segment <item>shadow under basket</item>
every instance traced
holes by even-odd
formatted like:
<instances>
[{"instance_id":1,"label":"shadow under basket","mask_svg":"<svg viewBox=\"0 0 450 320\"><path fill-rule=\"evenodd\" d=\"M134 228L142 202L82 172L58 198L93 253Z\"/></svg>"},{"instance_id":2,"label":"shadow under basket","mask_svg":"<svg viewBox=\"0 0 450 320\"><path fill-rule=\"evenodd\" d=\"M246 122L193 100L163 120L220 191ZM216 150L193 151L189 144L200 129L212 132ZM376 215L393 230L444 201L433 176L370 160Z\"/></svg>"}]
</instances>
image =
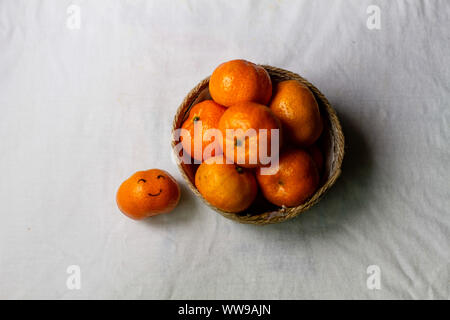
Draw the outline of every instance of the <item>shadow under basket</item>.
<instances>
[{"instance_id":1,"label":"shadow under basket","mask_svg":"<svg viewBox=\"0 0 450 320\"><path fill-rule=\"evenodd\" d=\"M198 165L185 163L176 155L177 163L182 175L186 181L190 189L210 207L225 217L241 223L264 225L265 224L278 223L295 217L310 208L320 200L327 191L335 182L341 173L341 169L344 153L344 136L337 116L335 112L324 95L313 85L299 75L289 71L266 65L262 65L268 72L274 85L278 82L286 80L297 80L306 85L313 93L318 103L324 124L323 132L318 142L324 156L324 167L321 177L321 181L317 190L312 196L299 206L293 207L279 207L270 203L264 198L260 192L252 205L245 211L238 213L232 213L224 211L215 207L205 200L196 188L194 182L195 175ZM175 130L181 128L183 122L187 119L190 109L196 104L207 99L211 99L208 88L209 84L209 76L189 92L178 109L173 122L172 137L172 147L175 152L180 152L179 148L174 147L179 143L175 136Z\"/></svg>"}]
</instances>

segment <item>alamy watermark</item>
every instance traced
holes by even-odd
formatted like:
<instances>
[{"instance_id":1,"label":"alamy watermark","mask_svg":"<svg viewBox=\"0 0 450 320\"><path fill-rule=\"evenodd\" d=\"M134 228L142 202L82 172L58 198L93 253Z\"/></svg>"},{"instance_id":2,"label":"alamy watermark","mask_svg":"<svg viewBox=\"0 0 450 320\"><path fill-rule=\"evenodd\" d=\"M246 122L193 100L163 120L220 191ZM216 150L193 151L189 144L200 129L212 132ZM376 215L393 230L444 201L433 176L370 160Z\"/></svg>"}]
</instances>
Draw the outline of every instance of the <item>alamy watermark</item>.
<instances>
[{"instance_id":1,"label":"alamy watermark","mask_svg":"<svg viewBox=\"0 0 450 320\"><path fill-rule=\"evenodd\" d=\"M369 15L366 22L366 27L370 30L380 30L381 28L381 10L379 6L375 5L369 5L366 10L366 13L369 14Z\"/></svg>"},{"instance_id":2,"label":"alamy watermark","mask_svg":"<svg viewBox=\"0 0 450 320\"><path fill-rule=\"evenodd\" d=\"M66 11L67 15L66 23L66 27L71 30L76 30L81 28L81 10L80 6L74 4L70 5L69 5Z\"/></svg>"},{"instance_id":3,"label":"alamy watermark","mask_svg":"<svg viewBox=\"0 0 450 320\"><path fill-rule=\"evenodd\" d=\"M278 171L279 163L280 135L279 129L262 129L256 130L252 128L244 131L243 129L226 129L225 138L221 130L213 128L203 131L201 120L197 120L194 126L194 136L192 138L189 130L183 128L175 129L173 138L176 142L174 148L175 154L182 163L189 164L193 163L198 164L202 162L200 159L205 159L206 164L214 160L215 163L240 164L256 165L261 166L261 175L267 175L274 174ZM218 157L212 158L213 154L218 155L222 153L224 150L227 157ZM205 148L203 148L203 141L209 142Z\"/></svg>"},{"instance_id":4,"label":"alamy watermark","mask_svg":"<svg viewBox=\"0 0 450 320\"><path fill-rule=\"evenodd\" d=\"M66 285L69 290L80 290L81 288L81 270L80 266L76 265L71 265L67 267L66 272L66 273L70 275L68 276L66 281Z\"/></svg>"},{"instance_id":5,"label":"alamy watermark","mask_svg":"<svg viewBox=\"0 0 450 320\"><path fill-rule=\"evenodd\" d=\"M371 265L367 267L366 272L369 276L367 278L366 283L367 289L372 290L380 290L381 288L381 270L379 266L377 265Z\"/></svg>"}]
</instances>

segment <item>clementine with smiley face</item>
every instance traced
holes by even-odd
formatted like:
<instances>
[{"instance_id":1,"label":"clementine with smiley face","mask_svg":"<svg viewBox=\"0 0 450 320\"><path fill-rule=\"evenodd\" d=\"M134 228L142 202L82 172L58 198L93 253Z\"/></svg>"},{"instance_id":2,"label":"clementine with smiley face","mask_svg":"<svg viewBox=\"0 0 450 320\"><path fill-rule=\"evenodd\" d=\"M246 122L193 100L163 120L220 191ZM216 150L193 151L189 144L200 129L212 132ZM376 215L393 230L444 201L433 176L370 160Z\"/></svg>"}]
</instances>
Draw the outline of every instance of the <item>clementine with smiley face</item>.
<instances>
[{"instance_id":1,"label":"clementine with smiley face","mask_svg":"<svg viewBox=\"0 0 450 320\"><path fill-rule=\"evenodd\" d=\"M116 198L117 204L122 213L133 219L138 220L164 213L172 211L178 204L180 197L180 189L178 184L174 178L167 172L159 169L149 169L151 170L137 172L122 183L118 190Z\"/></svg>"}]
</instances>

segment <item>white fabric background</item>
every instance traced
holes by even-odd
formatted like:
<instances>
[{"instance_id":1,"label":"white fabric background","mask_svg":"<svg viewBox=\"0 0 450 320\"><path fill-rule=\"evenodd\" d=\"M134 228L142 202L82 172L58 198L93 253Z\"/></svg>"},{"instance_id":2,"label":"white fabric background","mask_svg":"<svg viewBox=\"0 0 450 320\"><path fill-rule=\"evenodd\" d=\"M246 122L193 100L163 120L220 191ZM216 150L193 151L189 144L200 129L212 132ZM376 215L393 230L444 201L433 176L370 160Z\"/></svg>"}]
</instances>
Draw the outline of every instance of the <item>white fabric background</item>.
<instances>
[{"instance_id":1,"label":"white fabric background","mask_svg":"<svg viewBox=\"0 0 450 320\"><path fill-rule=\"evenodd\" d=\"M450 1L186 1L27 1L1 0L0 5L0 298L114 299L133 298L279 298L448 299L450 295L450 145ZM291 70L305 76L327 96L341 118L347 144L343 174L327 196L309 212L289 222L262 227L236 224L210 210L186 188L171 157L170 131L173 114L186 93L220 63L238 57ZM184 186L180 205L173 213L138 223L120 215L115 203L115 192L122 180L138 170L154 167L170 171ZM366 267L377 264L381 271L381 290L366 289ZM381 7L381 30L368 30L366 9L371 3ZM68 5L75 4L81 8L81 28L75 31L66 27ZM68 265L80 265L82 290L67 290Z\"/></svg>"}]
</instances>

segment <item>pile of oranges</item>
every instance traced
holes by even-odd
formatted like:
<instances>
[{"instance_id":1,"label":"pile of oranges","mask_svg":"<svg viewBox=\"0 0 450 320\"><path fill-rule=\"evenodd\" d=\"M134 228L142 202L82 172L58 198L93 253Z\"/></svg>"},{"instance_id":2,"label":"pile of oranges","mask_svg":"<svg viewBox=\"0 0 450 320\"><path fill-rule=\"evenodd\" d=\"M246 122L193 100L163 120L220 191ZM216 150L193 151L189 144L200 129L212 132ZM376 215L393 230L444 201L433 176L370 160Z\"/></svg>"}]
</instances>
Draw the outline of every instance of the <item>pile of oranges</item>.
<instances>
[{"instance_id":1,"label":"pile of oranges","mask_svg":"<svg viewBox=\"0 0 450 320\"><path fill-rule=\"evenodd\" d=\"M219 65L210 77L209 90L212 99L202 101L191 108L188 116L182 125L182 129L189 134L190 139L180 138L183 152L200 164L195 174L195 185L204 198L212 205L224 211L235 213L244 211L253 203L258 195L259 190L268 201L278 206L292 207L300 205L316 192L324 163L323 155L317 143L324 128L317 101L307 86L295 80L282 81L274 84L266 70L262 67L244 60L234 60ZM138 220L173 210L178 204L180 197L179 183L167 172L156 168L144 171L139 171L123 182L119 188L116 197L118 207L128 217ZM267 158L272 161L275 154L278 165L267 173L273 163L268 163ZM221 139L208 134L211 130L220 133ZM237 134L228 136L230 130Z\"/></svg>"},{"instance_id":2,"label":"pile of oranges","mask_svg":"<svg viewBox=\"0 0 450 320\"><path fill-rule=\"evenodd\" d=\"M254 202L259 190L268 201L278 206L292 207L300 205L312 195L318 187L324 161L322 152L317 143L324 128L318 104L312 92L303 84L295 80L287 80L273 84L269 75L263 67L244 60L233 60L219 65L210 77L209 90L212 99L203 101L192 107L189 114L181 127L189 132L192 139L181 139L184 151L192 158L201 163L195 174L195 185L204 198L212 205L226 212L242 212ZM268 155L279 154L279 167L269 174L263 172L268 165L261 156L261 146L265 149ZM222 133L223 141L214 141L214 137L205 134L210 129L216 129ZM227 133L230 129L243 133L254 129L255 135L236 134L230 138ZM273 150L273 140L277 131L279 139L278 150ZM218 143L210 153L204 151L211 146L213 141ZM201 150L195 149L194 145L201 146ZM268 133L263 137L260 132ZM251 148L252 144L258 148Z\"/></svg>"}]
</instances>

